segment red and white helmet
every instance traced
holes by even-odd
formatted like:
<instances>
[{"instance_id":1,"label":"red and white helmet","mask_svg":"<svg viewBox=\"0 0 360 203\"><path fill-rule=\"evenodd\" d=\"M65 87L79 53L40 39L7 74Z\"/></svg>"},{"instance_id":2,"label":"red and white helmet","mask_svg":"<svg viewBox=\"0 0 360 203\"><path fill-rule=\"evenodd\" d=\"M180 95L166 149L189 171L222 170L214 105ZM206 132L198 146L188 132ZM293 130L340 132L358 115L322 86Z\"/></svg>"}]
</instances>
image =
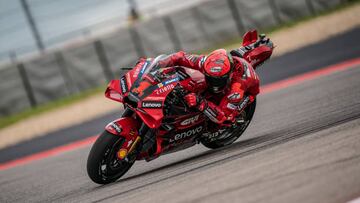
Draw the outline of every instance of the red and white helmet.
<instances>
[{"instance_id":1,"label":"red and white helmet","mask_svg":"<svg viewBox=\"0 0 360 203\"><path fill-rule=\"evenodd\" d=\"M214 93L218 93L224 90L228 83L229 83L231 74L232 74L233 65L232 56L224 49L219 49L210 53L206 58L204 62L204 73L206 81L208 85L209 90L213 92Z\"/></svg>"}]
</instances>

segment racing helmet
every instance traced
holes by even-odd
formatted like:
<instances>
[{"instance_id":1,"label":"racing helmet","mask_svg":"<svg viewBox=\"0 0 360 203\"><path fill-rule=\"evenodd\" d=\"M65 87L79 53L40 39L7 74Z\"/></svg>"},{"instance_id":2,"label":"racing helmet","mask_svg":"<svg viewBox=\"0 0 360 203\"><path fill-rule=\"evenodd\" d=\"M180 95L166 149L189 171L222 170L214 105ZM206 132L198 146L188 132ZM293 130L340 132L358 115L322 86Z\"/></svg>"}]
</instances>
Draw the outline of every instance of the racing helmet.
<instances>
[{"instance_id":1,"label":"racing helmet","mask_svg":"<svg viewBox=\"0 0 360 203\"><path fill-rule=\"evenodd\" d=\"M210 53L206 58L203 65L204 69L204 73L207 85L209 90L214 93L219 93L223 91L229 83L231 74L232 74L233 64L232 56L224 49L217 49Z\"/></svg>"}]
</instances>

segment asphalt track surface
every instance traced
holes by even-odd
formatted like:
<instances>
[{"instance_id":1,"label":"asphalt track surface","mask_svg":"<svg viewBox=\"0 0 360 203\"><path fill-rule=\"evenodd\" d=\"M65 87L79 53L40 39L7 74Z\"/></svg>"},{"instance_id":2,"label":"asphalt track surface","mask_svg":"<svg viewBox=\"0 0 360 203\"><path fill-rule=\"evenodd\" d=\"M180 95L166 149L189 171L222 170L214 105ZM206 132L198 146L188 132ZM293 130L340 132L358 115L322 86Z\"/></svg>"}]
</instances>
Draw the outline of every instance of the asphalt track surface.
<instances>
[{"instance_id":1,"label":"asphalt track surface","mask_svg":"<svg viewBox=\"0 0 360 203\"><path fill-rule=\"evenodd\" d=\"M6 170L0 172L0 202L32 202L47 201L70 202L118 202L122 201L133 202L158 202L162 201L177 202L301 202L346 202L360 196L360 66L351 69L315 79L301 84L258 96L258 106L252 124L240 140L236 143L220 150L209 150L200 145L181 152L164 156L151 162L140 161L118 182L105 186L97 186L87 177L85 167L89 147L65 153ZM360 33L358 29L343 36L352 36L355 44L356 38ZM294 66L301 66L302 61L299 55L293 62ZM359 44L356 49L350 52L355 55L349 58L359 57ZM313 52L313 56L326 53L324 48L324 52ZM338 59L346 60L345 54ZM320 59L319 68L324 66ZM315 48L318 46L314 45L305 49ZM278 60L286 60L278 57L274 63ZM337 57L327 56L333 60Z\"/></svg>"},{"instance_id":2,"label":"asphalt track surface","mask_svg":"<svg viewBox=\"0 0 360 203\"><path fill-rule=\"evenodd\" d=\"M358 28L346 33L333 38L304 48L284 55L283 56L272 59L258 70L261 80L261 85L265 85L271 83L293 76L321 68L360 56L360 42L359 38L360 34L360 28ZM107 123L119 117L121 111L118 111L87 122L64 129L59 130L37 138L0 150L0 164L12 160L59 146L95 135L101 133Z\"/></svg>"},{"instance_id":3,"label":"asphalt track surface","mask_svg":"<svg viewBox=\"0 0 360 203\"><path fill-rule=\"evenodd\" d=\"M0 180L1 202L119 202L218 202L222 201L231 202L345 202L360 196L360 90L360 65L351 69L322 77L297 85L259 96L257 110L253 121L247 132L238 142L228 147L217 150L209 150L199 145L181 152L161 157L151 162L140 161L136 163L126 176L118 182L105 186L99 186L91 182L85 171L86 158L90 147L80 149L0 172Z\"/></svg>"}]
</instances>

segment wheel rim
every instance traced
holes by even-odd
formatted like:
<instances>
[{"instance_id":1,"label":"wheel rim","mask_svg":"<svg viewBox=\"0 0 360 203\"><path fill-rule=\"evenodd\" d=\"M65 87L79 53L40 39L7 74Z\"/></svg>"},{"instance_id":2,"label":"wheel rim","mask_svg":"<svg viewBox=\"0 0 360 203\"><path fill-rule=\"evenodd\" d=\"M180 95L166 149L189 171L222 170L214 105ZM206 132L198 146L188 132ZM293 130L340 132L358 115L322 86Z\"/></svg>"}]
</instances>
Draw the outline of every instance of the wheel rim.
<instances>
[{"instance_id":1,"label":"wheel rim","mask_svg":"<svg viewBox=\"0 0 360 203\"><path fill-rule=\"evenodd\" d=\"M243 115L246 119L244 123L234 128L230 128L225 131L222 135L218 136L218 137L215 141L219 143L221 143L222 146L224 146L228 145L232 143L239 138L246 129L250 123L250 119L246 116L246 113L244 110L243 112L245 115ZM210 142L212 142L211 140Z\"/></svg>"},{"instance_id":2,"label":"wheel rim","mask_svg":"<svg viewBox=\"0 0 360 203\"><path fill-rule=\"evenodd\" d=\"M224 144L222 145L227 145L232 143L239 138L244 130L245 130L249 123L249 121L245 121L245 123L238 127L231 129L230 129L223 134L227 133L226 134L228 135L221 135L219 139L218 140Z\"/></svg>"},{"instance_id":3,"label":"wheel rim","mask_svg":"<svg viewBox=\"0 0 360 203\"><path fill-rule=\"evenodd\" d=\"M120 160L118 159L116 154L122 145L124 140L123 139L119 139L118 141L113 144L115 145L109 146L109 147L105 152L103 157L99 164L99 173L102 177L103 180L112 179L116 179L124 173L130 168L133 163L132 163L126 160L128 159Z\"/></svg>"}]
</instances>

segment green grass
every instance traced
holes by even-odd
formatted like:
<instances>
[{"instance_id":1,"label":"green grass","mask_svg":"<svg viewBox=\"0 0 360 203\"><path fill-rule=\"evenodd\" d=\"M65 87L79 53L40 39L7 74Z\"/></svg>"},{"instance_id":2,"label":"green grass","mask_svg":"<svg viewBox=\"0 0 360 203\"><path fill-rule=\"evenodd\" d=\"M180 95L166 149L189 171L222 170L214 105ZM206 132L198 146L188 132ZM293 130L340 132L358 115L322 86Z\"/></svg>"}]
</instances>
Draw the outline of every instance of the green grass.
<instances>
[{"instance_id":1,"label":"green grass","mask_svg":"<svg viewBox=\"0 0 360 203\"><path fill-rule=\"evenodd\" d=\"M62 107L84 100L94 95L105 91L105 86L101 86L93 89L87 90L83 92L66 97L38 106L34 108L28 109L22 112L17 113L6 117L0 118L0 129L30 117L37 115Z\"/></svg>"},{"instance_id":2,"label":"green grass","mask_svg":"<svg viewBox=\"0 0 360 203\"><path fill-rule=\"evenodd\" d=\"M105 90L105 86L102 86L89 90L54 101L39 106L35 108L25 110L25 111L11 115L6 117L0 118L0 129L8 126L25 119L37 115L62 107L84 100L94 95L102 92ZM259 33L266 33L268 34L281 29L292 27L296 25L313 19L317 17L322 16L333 13L340 10L350 7L356 4L360 3L360 0L350 0L349 3L343 4L328 10L321 12L316 15L306 17L293 21L285 23L284 24L267 29L259 30ZM219 44L211 49L200 50L200 51L196 53L208 53L215 49L220 48L228 48L233 46L237 43L240 47L242 41L240 37L238 37L233 39L229 40L224 43Z\"/></svg>"}]
</instances>

